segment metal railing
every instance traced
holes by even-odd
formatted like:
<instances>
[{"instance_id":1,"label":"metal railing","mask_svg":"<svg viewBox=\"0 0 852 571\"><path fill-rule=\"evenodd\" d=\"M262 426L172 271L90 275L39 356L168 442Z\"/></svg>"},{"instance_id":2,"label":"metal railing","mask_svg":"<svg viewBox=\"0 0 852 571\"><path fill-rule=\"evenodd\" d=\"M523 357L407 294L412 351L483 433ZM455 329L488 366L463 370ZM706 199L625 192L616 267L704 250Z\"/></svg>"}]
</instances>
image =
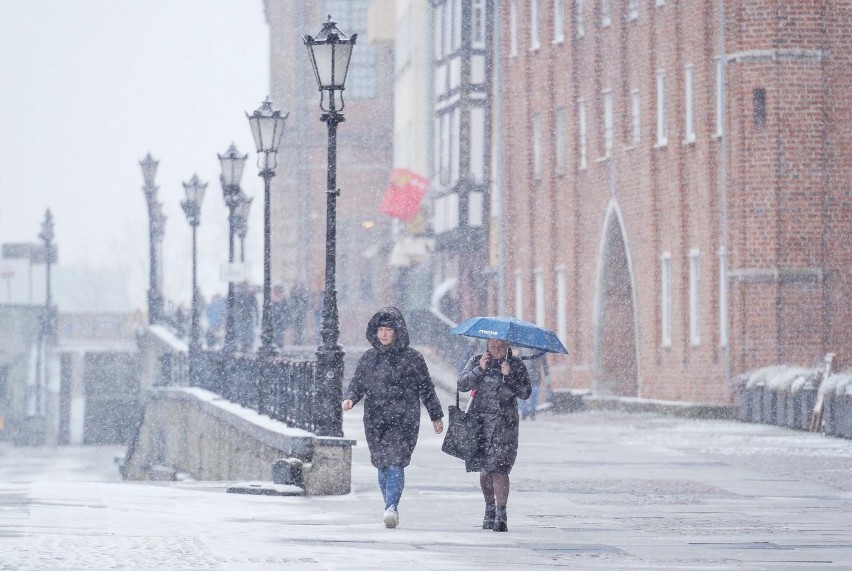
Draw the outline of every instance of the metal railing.
<instances>
[{"instance_id":1,"label":"metal railing","mask_svg":"<svg viewBox=\"0 0 852 571\"><path fill-rule=\"evenodd\" d=\"M253 354L232 354L204 350L195 356L196 379L195 386L211 391L230 401L285 423L289 426L313 432L317 425L315 403L317 398L316 361L298 361L281 357L259 358ZM162 374L163 384L173 386L189 386L188 361L186 353L170 353L164 355L162 361Z\"/></svg>"}]
</instances>

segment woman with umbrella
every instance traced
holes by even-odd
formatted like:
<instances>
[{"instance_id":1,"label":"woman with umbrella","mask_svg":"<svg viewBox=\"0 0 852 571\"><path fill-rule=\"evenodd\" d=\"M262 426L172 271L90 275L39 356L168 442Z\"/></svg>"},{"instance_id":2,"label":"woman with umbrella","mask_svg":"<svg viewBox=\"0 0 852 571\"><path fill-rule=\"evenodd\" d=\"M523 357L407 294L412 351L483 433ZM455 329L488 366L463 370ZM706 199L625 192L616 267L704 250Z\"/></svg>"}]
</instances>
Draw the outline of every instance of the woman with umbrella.
<instances>
[{"instance_id":1,"label":"woman with umbrella","mask_svg":"<svg viewBox=\"0 0 852 571\"><path fill-rule=\"evenodd\" d=\"M477 452L465 462L467 472L480 472L480 484L486 505L483 528L503 533L508 530L506 508L510 485L509 476L517 455L519 431L518 399L528 399L531 393L531 386L527 369L521 360L513 355L506 340L492 338L487 341L486 352L474 356L469 360L457 382L458 391L475 391L468 414L474 419L478 434Z\"/></svg>"},{"instance_id":2,"label":"woman with umbrella","mask_svg":"<svg viewBox=\"0 0 852 571\"><path fill-rule=\"evenodd\" d=\"M378 311L369 321L366 331L366 337L373 347L366 351L359 361L352 379L344 395L342 410L348 411L363 398L365 402L363 421L372 464L378 469L378 482L385 504L384 523L387 528L395 528L399 522L398 506L404 486L404 468L408 465L417 442L420 423L420 400L425 406L437 435L443 431L443 412L425 361L419 352L410 347L407 326L401 313L396 307L387 307Z\"/></svg>"}]
</instances>

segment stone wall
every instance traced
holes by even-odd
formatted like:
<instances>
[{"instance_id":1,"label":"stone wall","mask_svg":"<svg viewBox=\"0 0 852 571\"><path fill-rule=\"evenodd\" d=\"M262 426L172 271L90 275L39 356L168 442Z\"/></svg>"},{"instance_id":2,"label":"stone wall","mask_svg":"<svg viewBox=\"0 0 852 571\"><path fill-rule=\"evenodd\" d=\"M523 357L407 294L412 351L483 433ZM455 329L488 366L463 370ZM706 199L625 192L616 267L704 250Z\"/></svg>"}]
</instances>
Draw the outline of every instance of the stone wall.
<instances>
[{"instance_id":1,"label":"stone wall","mask_svg":"<svg viewBox=\"0 0 852 571\"><path fill-rule=\"evenodd\" d=\"M137 436L129 447L122 470L124 477L131 480L161 479L164 474L185 473L198 480L231 481L250 480L273 481L272 464L281 459L296 459L302 463L301 481L275 482L300 485L308 495L335 495L349 493L351 488L351 448L356 441L341 438L316 436L306 431L293 428L223 399L213 393L193 386L151 389Z\"/></svg>"}]
</instances>

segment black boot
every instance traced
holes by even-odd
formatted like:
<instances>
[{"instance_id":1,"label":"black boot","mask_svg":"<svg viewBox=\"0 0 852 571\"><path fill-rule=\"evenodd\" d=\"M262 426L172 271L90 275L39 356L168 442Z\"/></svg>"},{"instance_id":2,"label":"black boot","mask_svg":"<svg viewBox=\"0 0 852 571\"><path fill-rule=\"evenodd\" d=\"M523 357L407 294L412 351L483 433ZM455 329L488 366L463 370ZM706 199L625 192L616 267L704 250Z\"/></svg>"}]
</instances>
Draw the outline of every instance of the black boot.
<instances>
[{"instance_id":1,"label":"black boot","mask_svg":"<svg viewBox=\"0 0 852 571\"><path fill-rule=\"evenodd\" d=\"M493 531L498 532L504 532L508 531L507 522L507 514L505 506L498 506L496 507Z\"/></svg>"},{"instance_id":2,"label":"black boot","mask_svg":"<svg viewBox=\"0 0 852 571\"><path fill-rule=\"evenodd\" d=\"M494 529L495 512L495 504L486 504L485 513L482 526L483 529Z\"/></svg>"}]
</instances>

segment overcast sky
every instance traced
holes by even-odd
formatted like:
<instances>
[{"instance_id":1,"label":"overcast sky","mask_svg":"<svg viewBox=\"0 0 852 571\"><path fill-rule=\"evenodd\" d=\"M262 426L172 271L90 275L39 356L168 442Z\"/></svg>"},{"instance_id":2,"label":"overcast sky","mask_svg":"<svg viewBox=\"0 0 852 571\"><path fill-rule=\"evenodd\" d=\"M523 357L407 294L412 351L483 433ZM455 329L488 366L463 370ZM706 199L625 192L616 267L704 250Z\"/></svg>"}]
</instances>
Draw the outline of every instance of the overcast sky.
<instances>
[{"instance_id":1,"label":"overcast sky","mask_svg":"<svg viewBox=\"0 0 852 571\"><path fill-rule=\"evenodd\" d=\"M262 182L258 177L253 143L245 112L255 110L268 93L268 32L260 0L0 0L0 227L0 243L36 241L46 207L53 211L61 266L112 269L128 277L128 292L133 305L144 306L147 287L148 257L148 223L139 162L149 150L160 163L157 179L166 213L166 296L186 301L190 294L190 232L179 203L183 196L182 183L196 173L209 184L199 231L199 280L205 293L219 287L219 265L227 255L227 214L218 180L220 169L216 154L224 152L233 141L249 157L242 188L255 198L246 253L256 275L261 276Z\"/></svg>"}]
</instances>

